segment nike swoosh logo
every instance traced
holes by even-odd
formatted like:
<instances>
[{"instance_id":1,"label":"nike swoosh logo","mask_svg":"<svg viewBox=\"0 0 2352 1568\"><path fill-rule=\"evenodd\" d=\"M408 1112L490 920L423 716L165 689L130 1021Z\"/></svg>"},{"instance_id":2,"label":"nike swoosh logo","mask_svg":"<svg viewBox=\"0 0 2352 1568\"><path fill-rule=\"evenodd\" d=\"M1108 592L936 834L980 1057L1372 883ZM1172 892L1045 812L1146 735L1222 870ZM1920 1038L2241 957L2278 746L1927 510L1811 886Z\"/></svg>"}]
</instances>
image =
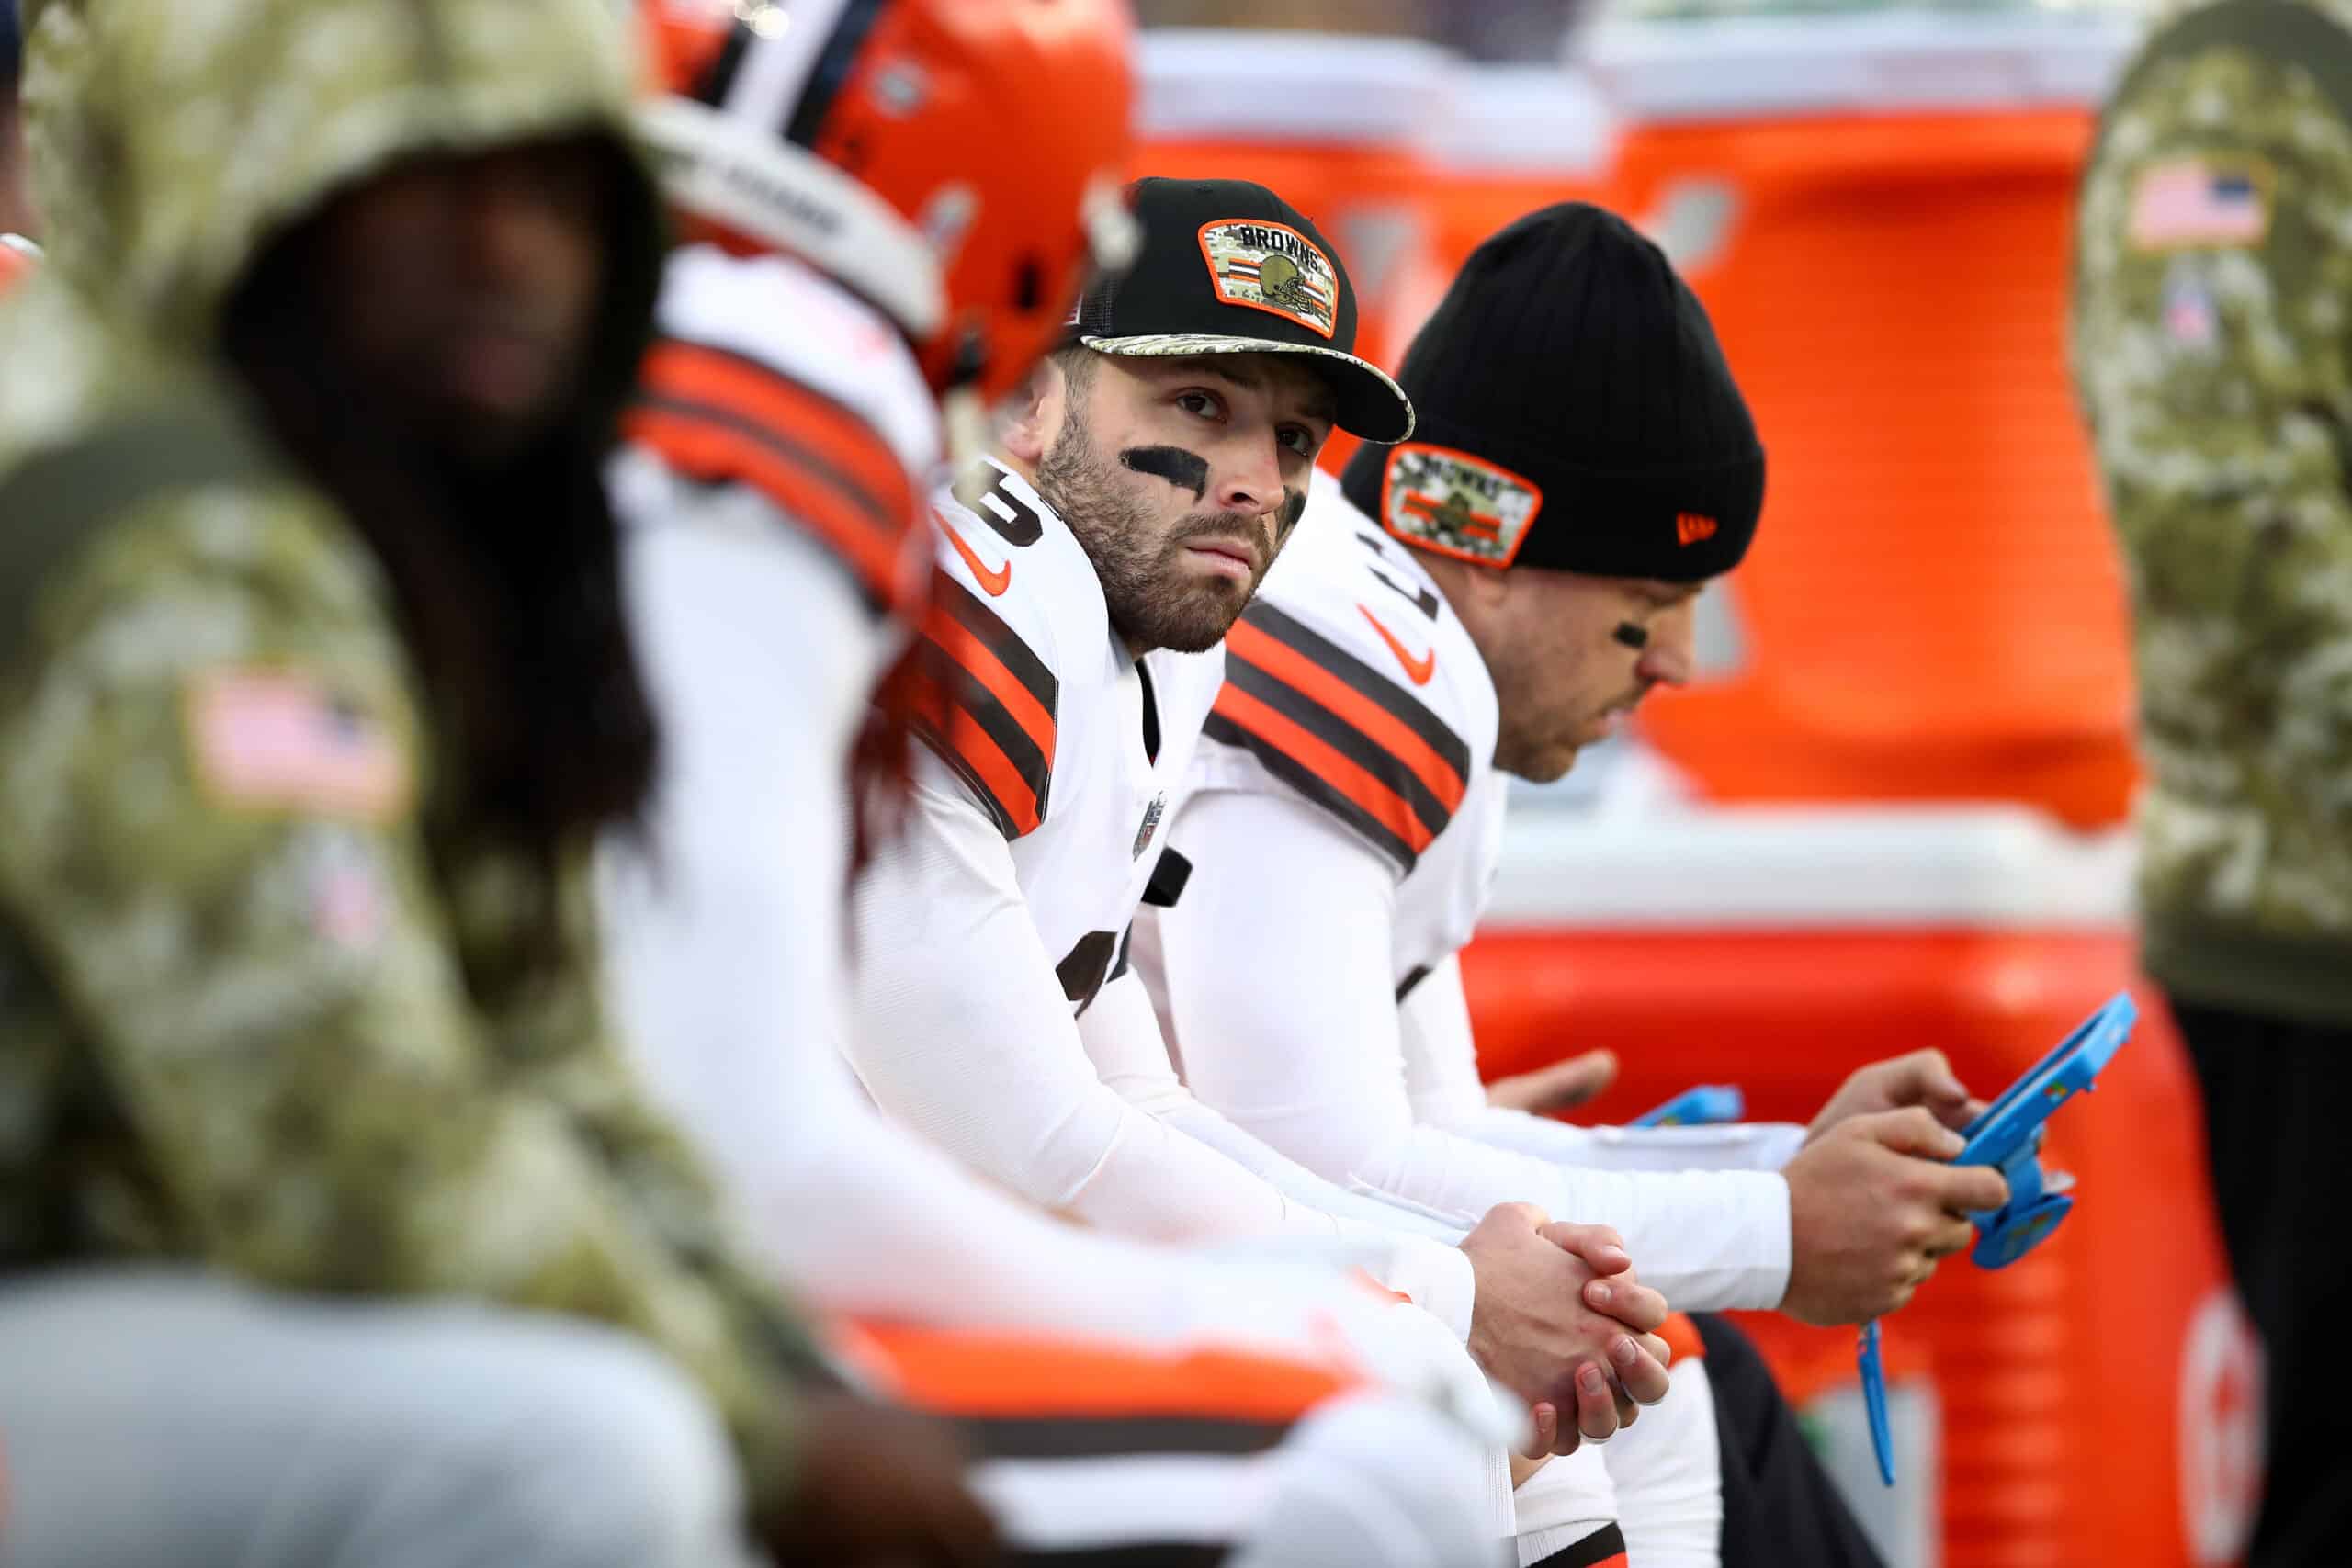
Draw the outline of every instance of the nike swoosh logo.
<instances>
[{"instance_id":1,"label":"nike swoosh logo","mask_svg":"<svg viewBox=\"0 0 2352 1568\"><path fill-rule=\"evenodd\" d=\"M985 565L952 525L935 512L934 515L950 542L985 591L990 596L1001 596L1010 585L1011 561L993 570Z\"/></svg>"},{"instance_id":2,"label":"nike swoosh logo","mask_svg":"<svg viewBox=\"0 0 2352 1568\"><path fill-rule=\"evenodd\" d=\"M1381 621L1366 607L1360 604L1359 608L1400 663L1411 682L1416 686L1424 685L1432 678L1436 662L1434 647L1417 660Z\"/></svg>"}]
</instances>

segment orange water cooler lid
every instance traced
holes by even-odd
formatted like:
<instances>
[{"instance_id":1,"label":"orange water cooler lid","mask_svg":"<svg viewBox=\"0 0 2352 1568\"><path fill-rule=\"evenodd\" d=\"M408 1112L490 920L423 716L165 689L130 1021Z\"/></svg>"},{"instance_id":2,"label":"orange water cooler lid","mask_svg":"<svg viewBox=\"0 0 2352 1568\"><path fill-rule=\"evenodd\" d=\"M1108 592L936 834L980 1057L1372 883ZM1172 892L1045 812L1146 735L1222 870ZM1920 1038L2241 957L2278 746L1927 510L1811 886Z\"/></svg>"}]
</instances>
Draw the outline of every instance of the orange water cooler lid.
<instances>
[{"instance_id":1,"label":"orange water cooler lid","mask_svg":"<svg viewBox=\"0 0 2352 1568\"><path fill-rule=\"evenodd\" d=\"M1770 456L1765 529L1711 614L1734 625L1736 660L1652 705L1645 733L1715 799L2016 800L2038 805L2081 827L2123 818L2135 777L2127 598L2073 393L2065 338L2075 194L2098 102L2141 25L2131 13L2019 9L1960 16L1907 12L1712 21L1607 21L1587 37L1584 62L1620 117L1615 195L1667 248L1708 305Z\"/></svg>"}]
</instances>

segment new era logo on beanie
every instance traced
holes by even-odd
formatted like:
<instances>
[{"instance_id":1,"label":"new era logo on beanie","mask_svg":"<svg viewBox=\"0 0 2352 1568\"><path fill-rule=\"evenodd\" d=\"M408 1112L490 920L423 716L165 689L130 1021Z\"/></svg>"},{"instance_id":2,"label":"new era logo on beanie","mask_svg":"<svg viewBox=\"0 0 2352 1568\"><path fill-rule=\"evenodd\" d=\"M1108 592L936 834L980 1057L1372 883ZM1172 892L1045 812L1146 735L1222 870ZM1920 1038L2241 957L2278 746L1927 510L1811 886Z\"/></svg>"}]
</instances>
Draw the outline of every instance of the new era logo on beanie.
<instances>
[{"instance_id":1,"label":"new era logo on beanie","mask_svg":"<svg viewBox=\"0 0 2352 1568\"><path fill-rule=\"evenodd\" d=\"M1766 463L1752 421L1702 307L1657 248L1618 217L1585 204L1563 204L1523 217L1479 246L1410 347L1398 378L1417 405L1416 439L1387 451L1359 451L1341 479L1350 501L1408 542L1502 569L1515 564L1597 575L1696 581L1727 571L1743 558L1760 518Z\"/></svg>"},{"instance_id":2,"label":"new era logo on beanie","mask_svg":"<svg viewBox=\"0 0 2352 1568\"><path fill-rule=\"evenodd\" d=\"M1064 339L1113 355L1167 356L1263 353L1295 355L1332 387L1339 427L1371 442L1394 443L1413 433L1412 406L1390 376L1354 354L1358 310L1353 290L1340 255L1310 220L1264 186L1247 181L1146 178L1130 187L1136 214L1145 232L1141 252L1125 272L1100 279L1081 297Z\"/></svg>"}]
</instances>

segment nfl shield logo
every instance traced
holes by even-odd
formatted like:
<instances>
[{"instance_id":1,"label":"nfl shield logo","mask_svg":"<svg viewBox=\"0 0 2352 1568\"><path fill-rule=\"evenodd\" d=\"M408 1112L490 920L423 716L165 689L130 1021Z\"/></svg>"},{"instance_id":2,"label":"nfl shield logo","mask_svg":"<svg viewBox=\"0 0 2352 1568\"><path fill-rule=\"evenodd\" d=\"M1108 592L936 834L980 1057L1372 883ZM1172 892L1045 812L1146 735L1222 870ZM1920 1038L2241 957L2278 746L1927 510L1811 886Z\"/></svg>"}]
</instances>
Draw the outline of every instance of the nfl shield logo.
<instances>
[{"instance_id":1,"label":"nfl shield logo","mask_svg":"<svg viewBox=\"0 0 2352 1568\"><path fill-rule=\"evenodd\" d=\"M1148 805L1133 844L1130 861L1138 859L1150 844L1164 813L1165 793L1156 796Z\"/></svg>"}]
</instances>

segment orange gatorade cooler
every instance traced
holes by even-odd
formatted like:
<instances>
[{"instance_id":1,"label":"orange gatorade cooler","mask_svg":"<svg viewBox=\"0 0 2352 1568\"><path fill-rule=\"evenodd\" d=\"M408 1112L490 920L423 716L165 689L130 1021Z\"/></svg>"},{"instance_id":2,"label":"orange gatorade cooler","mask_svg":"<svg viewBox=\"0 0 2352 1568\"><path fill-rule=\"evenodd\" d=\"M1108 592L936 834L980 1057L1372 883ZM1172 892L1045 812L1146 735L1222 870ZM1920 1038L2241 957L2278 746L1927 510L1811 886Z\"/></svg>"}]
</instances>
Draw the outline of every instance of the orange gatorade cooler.
<instances>
[{"instance_id":1,"label":"orange gatorade cooler","mask_svg":"<svg viewBox=\"0 0 2352 1568\"><path fill-rule=\"evenodd\" d=\"M1141 34L1140 175L1251 180L1269 186L1310 217L1340 251L1359 299L1358 354L1378 365L1391 366L1404 344L1385 339L1384 302L1405 265L1423 245L1429 174L1423 145L1443 109L1448 56L1436 47L1412 39L1242 30L1164 28ZM1327 467L1342 463L1353 439L1336 434L1324 454Z\"/></svg>"},{"instance_id":2,"label":"orange gatorade cooler","mask_svg":"<svg viewBox=\"0 0 2352 1568\"><path fill-rule=\"evenodd\" d=\"M1606 187L1615 137L1611 111L1582 72L1558 65L1500 65L1463 62L1453 64L1446 75L1443 107L1424 141L1423 155L1429 173L1427 221L1421 231L1423 243L1399 272L1385 300L1382 339L1398 357L1444 294L1454 275L1480 243L1524 214L1560 201L1579 200L1611 206Z\"/></svg>"},{"instance_id":3,"label":"orange gatorade cooler","mask_svg":"<svg viewBox=\"0 0 2352 1568\"><path fill-rule=\"evenodd\" d=\"M1624 1070L1591 1119L1627 1122L1697 1083L1740 1085L1751 1119L1807 1122L1855 1066L1923 1047L1941 1048L1970 1088L1990 1100L2119 989L2132 988L2142 1015L2135 1034L2097 1082L2050 1122L2041 1163L2077 1178L2075 1210L2038 1250L1999 1271L1951 1258L1906 1309L1883 1322L1900 1478L1891 1495L1877 1477L1856 1391L1854 1331L1812 1331L1773 1314L1747 1319L1892 1568L2180 1568L2235 1562L2252 1524L2259 1467L2259 1360L2230 1287L2209 1197L2195 1084L2159 993L2137 979L2128 920L2129 841L2121 832L2075 836L2021 807L1757 808L1652 814L1606 824L1556 809L1515 813L1489 922L1464 959L1485 1073L1502 1077L1601 1044L1617 1051Z\"/></svg>"},{"instance_id":4,"label":"orange gatorade cooler","mask_svg":"<svg viewBox=\"0 0 2352 1568\"><path fill-rule=\"evenodd\" d=\"M2074 197L2099 98L2129 48L2138 17L2090 6L1837 13L1724 20L1611 17L1586 35L1583 59L1619 117L1614 197L1673 254L1709 308L1770 455L1765 527L1729 594L1747 652L1741 668L1655 705L1648 735L1719 800L2013 800L2035 803L2082 827L2120 820L2134 777L2126 598L2067 373L2065 330Z\"/></svg>"}]
</instances>

